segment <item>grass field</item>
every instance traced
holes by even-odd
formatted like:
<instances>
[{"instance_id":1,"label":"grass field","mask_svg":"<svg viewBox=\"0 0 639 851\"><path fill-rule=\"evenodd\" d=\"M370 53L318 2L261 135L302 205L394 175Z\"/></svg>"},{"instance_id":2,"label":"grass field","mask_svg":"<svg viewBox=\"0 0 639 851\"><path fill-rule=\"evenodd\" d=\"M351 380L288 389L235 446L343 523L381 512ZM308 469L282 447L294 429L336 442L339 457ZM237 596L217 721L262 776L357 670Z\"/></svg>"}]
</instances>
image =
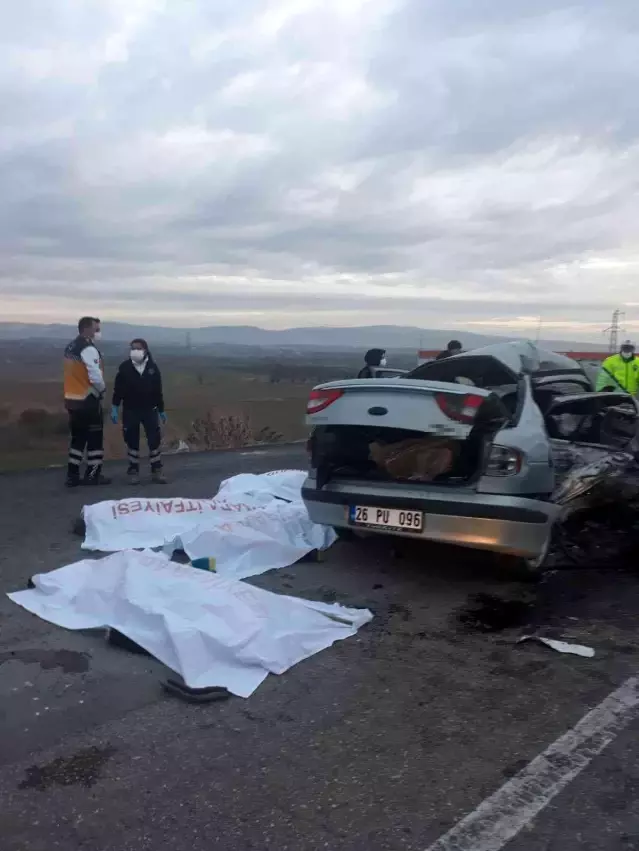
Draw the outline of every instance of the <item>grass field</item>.
<instances>
[{"instance_id":1,"label":"grass field","mask_svg":"<svg viewBox=\"0 0 639 851\"><path fill-rule=\"evenodd\" d=\"M304 418L307 396L315 384L355 376L363 363L362 352L256 349L190 350L167 347L154 352L163 380L168 421L164 436L166 449L174 449L181 440L195 449L231 448L256 442L281 442L303 439L307 434ZM0 341L0 470L12 470L66 463L68 424L62 400L62 346L59 341ZM103 349L107 382L104 413L109 414L112 383L119 364L127 353L127 347L106 342ZM108 419L105 425L105 446L107 459L123 458L125 453L120 426L113 426ZM411 352L391 354L392 366L409 369L415 365L415 354Z\"/></svg>"},{"instance_id":2,"label":"grass field","mask_svg":"<svg viewBox=\"0 0 639 851\"><path fill-rule=\"evenodd\" d=\"M194 448L223 448L266 441L277 442L301 439L307 434L304 423L305 403L314 381L279 379L275 384L268 375L223 368L213 362L192 364L168 360L161 364L168 421L164 435L165 446L170 449L183 440ZM55 375L48 375L49 364L36 364L28 369L22 366L19 379L0 374L0 470L15 470L66 462L67 420L63 405L59 363ZM125 455L120 426L113 426L108 419L105 425L105 446L107 458L121 458ZM106 413L110 408L110 385L105 400ZM196 446L196 438L205 439L207 446Z\"/></svg>"}]
</instances>

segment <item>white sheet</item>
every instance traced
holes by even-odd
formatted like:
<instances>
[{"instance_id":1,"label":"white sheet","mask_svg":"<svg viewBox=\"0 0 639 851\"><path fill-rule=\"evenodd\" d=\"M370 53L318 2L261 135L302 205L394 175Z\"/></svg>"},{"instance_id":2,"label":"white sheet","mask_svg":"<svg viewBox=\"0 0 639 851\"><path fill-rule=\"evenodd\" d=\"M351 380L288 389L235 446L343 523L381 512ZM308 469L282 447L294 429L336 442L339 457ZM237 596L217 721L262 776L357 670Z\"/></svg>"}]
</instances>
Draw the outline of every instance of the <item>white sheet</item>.
<instances>
[{"instance_id":1,"label":"white sheet","mask_svg":"<svg viewBox=\"0 0 639 851\"><path fill-rule=\"evenodd\" d=\"M97 560L84 560L48 573L34 576L35 589L9 594L10 599L41 618L68 629L114 627L143 647L167 666L181 675L189 687L223 686L236 695L248 697L270 673L280 674L298 662L332 645L335 641L351 636L373 617L369 610L350 609L276 594L204 571L171 563L166 555L147 552L125 551Z\"/></svg>"},{"instance_id":2,"label":"white sheet","mask_svg":"<svg viewBox=\"0 0 639 851\"><path fill-rule=\"evenodd\" d=\"M147 548L183 549L191 559L215 557L218 575L239 579L261 574L268 570L288 566L314 549L327 549L336 539L332 529L314 524L309 518L301 496L301 487L306 475L303 471L287 470L261 474L241 474L223 481L216 498L203 500L183 499L126 499L118 501L107 501L83 507L83 516L87 526L83 548L105 552Z\"/></svg>"}]
</instances>

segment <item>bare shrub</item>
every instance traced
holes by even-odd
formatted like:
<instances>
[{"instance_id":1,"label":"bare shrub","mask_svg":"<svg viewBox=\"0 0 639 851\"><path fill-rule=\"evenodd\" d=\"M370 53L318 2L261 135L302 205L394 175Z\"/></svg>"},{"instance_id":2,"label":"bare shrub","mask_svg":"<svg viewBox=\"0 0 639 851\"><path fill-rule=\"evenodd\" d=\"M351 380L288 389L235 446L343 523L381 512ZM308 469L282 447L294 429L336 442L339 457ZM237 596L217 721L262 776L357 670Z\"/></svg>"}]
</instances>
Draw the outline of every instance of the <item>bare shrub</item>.
<instances>
[{"instance_id":1,"label":"bare shrub","mask_svg":"<svg viewBox=\"0 0 639 851\"><path fill-rule=\"evenodd\" d=\"M246 414L232 415L218 415L209 411L207 414L193 421L190 432L185 439L187 444L194 448L207 451L219 449L237 448L257 443L273 443L280 442L283 438L281 434L267 426L255 432L249 418Z\"/></svg>"},{"instance_id":2,"label":"bare shrub","mask_svg":"<svg viewBox=\"0 0 639 851\"><path fill-rule=\"evenodd\" d=\"M211 411L193 421L190 432L185 441L194 447L208 451L215 449L232 448L242 447L254 442L250 422L245 415L216 416Z\"/></svg>"}]
</instances>

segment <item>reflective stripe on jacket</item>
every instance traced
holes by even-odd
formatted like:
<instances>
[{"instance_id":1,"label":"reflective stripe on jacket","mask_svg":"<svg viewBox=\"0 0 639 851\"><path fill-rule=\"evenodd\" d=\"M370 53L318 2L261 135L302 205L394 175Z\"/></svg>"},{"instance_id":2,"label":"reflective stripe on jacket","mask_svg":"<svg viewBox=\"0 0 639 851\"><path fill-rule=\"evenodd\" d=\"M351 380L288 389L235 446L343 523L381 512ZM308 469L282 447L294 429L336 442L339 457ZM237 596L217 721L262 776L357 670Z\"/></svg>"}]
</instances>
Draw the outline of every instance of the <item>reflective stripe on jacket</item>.
<instances>
[{"instance_id":1,"label":"reflective stripe on jacket","mask_svg":"<svg viewBox=\"0 0 639 851\"><path fill-rule=\"evenodd\" d=\"M637 395L639 388L639 359L635 357L628 361L624 360L619 353L611 356L604 361L598 375L596 385L597 392L611 385L615 391L624 390L633 396Z\"/></svg>"}]
</instances>

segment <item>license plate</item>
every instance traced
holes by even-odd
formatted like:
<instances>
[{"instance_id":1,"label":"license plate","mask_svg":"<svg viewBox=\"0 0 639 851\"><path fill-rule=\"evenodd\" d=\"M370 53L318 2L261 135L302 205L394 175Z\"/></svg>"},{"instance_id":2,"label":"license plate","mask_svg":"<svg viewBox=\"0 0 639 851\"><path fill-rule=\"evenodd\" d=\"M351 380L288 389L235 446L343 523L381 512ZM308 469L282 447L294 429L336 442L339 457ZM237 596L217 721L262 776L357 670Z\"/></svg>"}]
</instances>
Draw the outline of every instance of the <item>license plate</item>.
<instances>
[{"instance_id":1,"label":"license plate","mask_svg":"<svg viewBox=\"0 0 639 851\"><path fill-rule=\"evenodd\" d=\"M370 506L351 506L349 510L349 517L351 525L384 528L391 530L408 531L418 533L422 531L424 523L424 516L422 511L392 509L388 509Z\"/></svg>"}]
</instances>

